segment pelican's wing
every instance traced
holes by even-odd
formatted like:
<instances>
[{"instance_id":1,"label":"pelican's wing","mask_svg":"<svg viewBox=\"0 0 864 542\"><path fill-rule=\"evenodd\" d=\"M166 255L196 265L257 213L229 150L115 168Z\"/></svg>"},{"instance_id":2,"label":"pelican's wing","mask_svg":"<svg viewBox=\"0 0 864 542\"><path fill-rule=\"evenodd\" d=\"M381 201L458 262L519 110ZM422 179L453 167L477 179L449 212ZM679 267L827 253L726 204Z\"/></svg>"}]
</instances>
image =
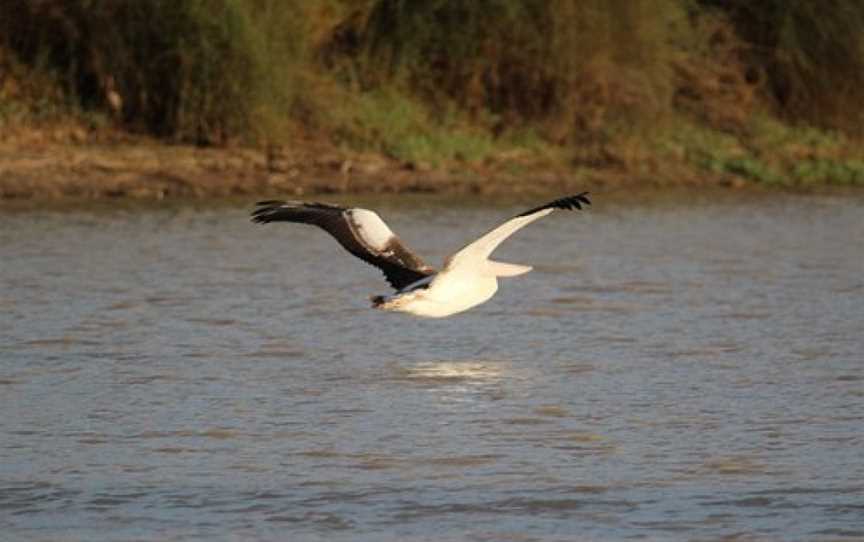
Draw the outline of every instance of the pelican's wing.
<instances>
[{"instance_id":1,"label":"pelican's wing","mask_svg":"<svg viewBox=\"0 0 864 542\"><path fill-rule=\"evenodd\" d=\"M315 225L326 231L353 255L382 270L388 282L397 290L435 273L435 270L426 264L416 255L408 249L375 212L358 208L347 208L328 204L291 201L265 201L257 204L257 208L252 212L252 221L260 223L284 221Z\"/></svg>"},{"instance_id":2,"label":"pelican's wing","mask_svg":"<svg viewBox=\"0 0 864 542\"><path fill-rule=\"evenodd\" d=\"M506 222L488 232L478 239L472 242L448 258L445 267L449 269L456 265L477 263L487 260L493 251L506 239L518 230L540 218L546 216L557 209L582 209L582 204L591 205L586 192L574 195L560 198L517 215Z\"/></svg>"}]
</instances>

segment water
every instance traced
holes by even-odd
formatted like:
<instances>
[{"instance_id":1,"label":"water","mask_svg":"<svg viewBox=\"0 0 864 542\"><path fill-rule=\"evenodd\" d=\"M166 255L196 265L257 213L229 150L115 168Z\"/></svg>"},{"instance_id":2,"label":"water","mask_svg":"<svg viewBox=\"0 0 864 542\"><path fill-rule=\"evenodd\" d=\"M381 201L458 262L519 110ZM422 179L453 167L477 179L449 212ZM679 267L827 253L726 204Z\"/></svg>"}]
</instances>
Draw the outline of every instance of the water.
<instances>
[{"instance_id":1,"label":"water","mask_svg":"<svg viewBox=\"0 0 864 542\"><path fill-rule=\"evenodd\" d=\"M488 540L847 540L864 538L864 200L859 196L729 193L599 196L588 213L558 213L521 231L495 252L499 260L537 264L534 273L504 282L496 298L472 311L446 320L422 320L368 310L366 296L388 291L376 270L352 259L320 231L293 225L252 226L247 220L248 207L230 203L0 209L0 538L12 540L339 540L351 541ZM534 201L519 205L414 198L370 201L409 244L436 264L451 250Z\"/></svg>"}]
</instances>

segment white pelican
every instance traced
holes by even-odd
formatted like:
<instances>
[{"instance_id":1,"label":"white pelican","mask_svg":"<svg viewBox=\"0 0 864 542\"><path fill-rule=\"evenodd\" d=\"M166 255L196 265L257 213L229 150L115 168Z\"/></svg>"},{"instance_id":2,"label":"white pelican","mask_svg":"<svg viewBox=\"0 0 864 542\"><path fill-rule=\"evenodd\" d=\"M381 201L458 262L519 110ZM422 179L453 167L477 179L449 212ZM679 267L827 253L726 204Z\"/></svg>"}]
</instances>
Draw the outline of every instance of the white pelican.
<instances>
[{"instance_id":1,"label":"white pelican","mask_svg":"<svg viewBox=\"0 0 864 542\"><path fill-rule=\"evenodd\" d=\"M348 208L329 204L292 201L260 201L252 214L252 220L259 223L280 222L294 222L315 225L325 230L353 255L382 270L387 280L395 290L396 294L371 296L372 307L383 310L406 312L421 317L437 318L446 317L469 309L490 299L498 289L497 277L513 277L529 272L533 267L490 260L489 256L504 240L523 227L559 209L582 209L582 204L591 205L586 192L554 200L515 216L446 258L442 271L437 271L408 249L375 212L360 208Z\"/></svg>"}]
</instances>

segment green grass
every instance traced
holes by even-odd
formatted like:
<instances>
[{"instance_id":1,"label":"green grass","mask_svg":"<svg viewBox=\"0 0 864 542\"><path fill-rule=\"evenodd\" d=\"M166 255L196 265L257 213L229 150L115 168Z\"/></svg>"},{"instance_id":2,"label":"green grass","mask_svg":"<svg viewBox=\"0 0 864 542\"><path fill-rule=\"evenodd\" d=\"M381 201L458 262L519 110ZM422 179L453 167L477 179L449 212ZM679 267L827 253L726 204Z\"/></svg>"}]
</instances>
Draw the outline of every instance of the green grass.
<instances>
[{"instance_id":1,"label":"green grass","mask_svg":"<svg viewBox=\"0 0 864 542\"><path fill-rule=\"evenodd\" d=\"M463 121L455 110L452 115L436 120L423 103L405 93L383 89L360 94L339 105L332 113L334 117L329 121L334 123L337 141L355 149L376 151L405 162L424 163L435 167L450 161L469 162L479 162L492 154L513 146L512 144L495 141L489 132ZM350 117L350 122L345 122L345 117Z\"/></svg>"},{"instance_id":2,"label":"green grass","mask_svg":"<svg viewBox=\"0 0 864 542\"><path fill-rule=\"evenodd\" d=\"M797 184L805 185L812 184L864 185L864 160L859 159L837 160L823 158L805 159L796 164L791 173Z\"/></svg>"},{"instance_id":3,"label":"green grass","mask_svg":"<svg viewBox=\"0 0 864 542\"><path fill-rule=\"evenodd\" d=\"M735 135L716 131L697 124L682 122L672 136L661 140L657 147L666 156L682 156L695 167L712 174L731 175L764 185L789 186L802 186L820 184L864 185L864 163L854 145L839 133L806 126L791 126L768 117L758 116L752 120L747 133Z\"/></svg>"}]
</instances>

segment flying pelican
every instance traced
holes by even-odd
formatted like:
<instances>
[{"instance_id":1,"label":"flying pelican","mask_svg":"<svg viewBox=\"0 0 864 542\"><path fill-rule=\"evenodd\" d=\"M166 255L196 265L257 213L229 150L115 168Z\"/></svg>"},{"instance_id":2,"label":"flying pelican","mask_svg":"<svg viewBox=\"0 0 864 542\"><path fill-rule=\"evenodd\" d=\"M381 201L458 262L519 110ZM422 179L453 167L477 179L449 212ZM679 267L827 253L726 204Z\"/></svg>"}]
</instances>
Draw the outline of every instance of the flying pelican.
<instances>
[{"instance_id":1,"label":"flying pelican","mask_svg":"<svg viewBox=\"0 0 864 542\"><path fill-rule=\"evenodd\" d=\"M348 208L330 204L294 201L261 201L251 215L256 223L293 222L318 226L330 234L351 254L382 270L387 280L395 290L396 294L371 296L372 307L377 309L404 312L422 317L442 318L467 310L489 300L498 289L497 278L522 275L532 270L531 266L500 262L488 259L492 252L506 239L521 228L559 209L582 209L583 204L590 205L587 191L558 199L516 215L448 257L441 271L436 271L410 250L402 242L375 212L360 208Z\"/></svg>"}]
</instances>

